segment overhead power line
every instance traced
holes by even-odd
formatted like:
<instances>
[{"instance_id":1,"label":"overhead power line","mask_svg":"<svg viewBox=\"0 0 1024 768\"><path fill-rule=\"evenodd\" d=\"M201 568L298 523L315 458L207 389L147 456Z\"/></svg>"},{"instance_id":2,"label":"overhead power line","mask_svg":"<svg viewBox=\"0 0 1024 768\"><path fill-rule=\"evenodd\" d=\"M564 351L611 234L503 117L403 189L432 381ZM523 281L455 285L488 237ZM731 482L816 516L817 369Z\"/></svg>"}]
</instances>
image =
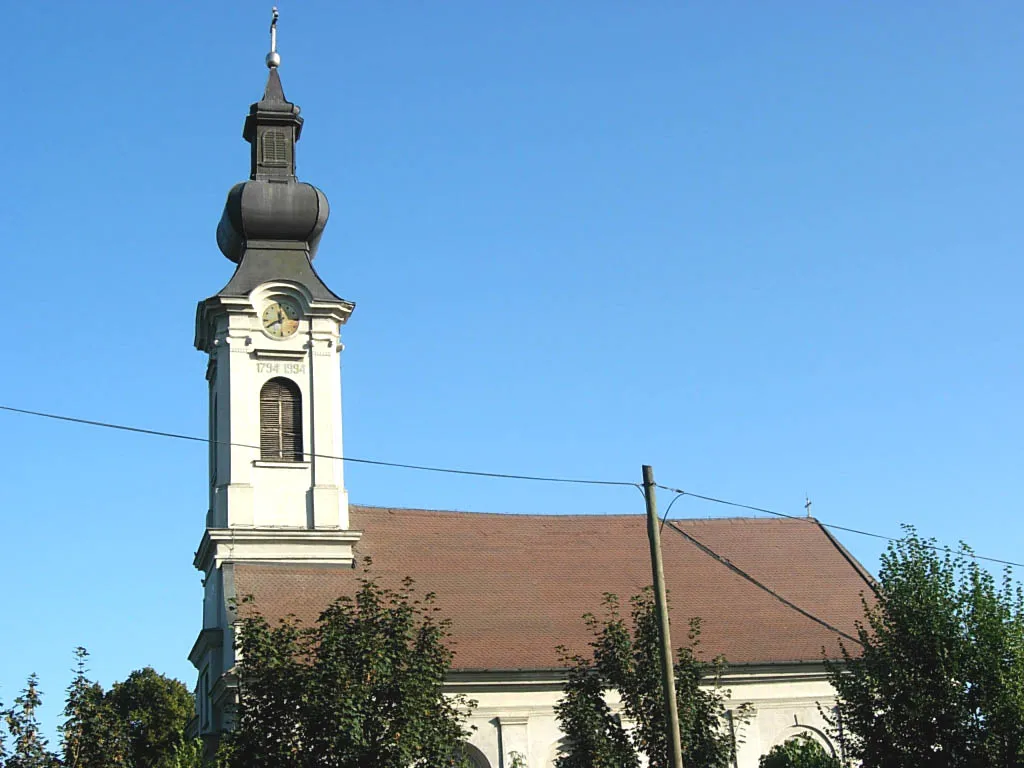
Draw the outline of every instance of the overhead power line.
<instances>
[{"instance_id":1,"label":"overhead power line","mask_svg":"<svg viewBox=\"0 0 1024 768\"><path fill-rule=\"evenodd\" d=\"M617 487L633 487L643 493L642 484L634 482L585 478L577 478L492 472L403 463L347 456L311 453L306 456L374 466L487 478L566 484ZM0 411L126 432L186 441L256 450L262 450L259 445L217 440L193 435L145 428L4 405L0 405ZM762 507L740 503L687 491L663 484L657 484L658 488L684 496L731 507L799 521L808 521L806 517L788 514ZM1010 566L1024 568L1024 563L984 556L962 549L956 550L943 546L925 544L929 548L944 552L956 552L975 559ZM899 542L899 538L830 523L815 519L815 523L828 528L891 542Z\"/></svg>"},{"instance_id":2,"label":"overhead power line","mask_svg":"<svg viewBox=\"0 0 1024 768\"><path fill-rule=\"evenodd\" d=\"M728 558L720 554L672 521L670 521L670 528L682 536L704 553L756 587L770 595L788 608L819 624L827 629L836 633L842 637L859 645L863 645L860 639L849 634L809 611L804 609L765 584L737 565Z\"/></svg>"},{"instance_id":3,"label":"overhead power line","mask_svg":"<svg viewBox=\"0 0 1024 768\"><path fill-rule=\"evenodd\" d=\"M885 535L825 522L818 519L788 514L762 507L754 506L691 492L658 483L657 488L679 494L673 502L679 498L686 496L709 502L799 521L806 521L810 520L824 527L891 542L898 542L902 539ZM926 548L944 552L955 552L979 560L1005 565L1024 568L1024 563L979 555L970 551L962 549L954 550L947 546L923 543Z\"/></svg>"},{"instance_id":4,"label":"overhead power line","mask_svg":"<svg viewBox=\"0 0 1024 768\"><path fill-rule=\"evenodd\" d=\"M322 458L362 464L422 471L492 478L570 484L640 487L638 483L632 482L501 473L409 464L345 456L339 456L316 453L305 453L312 458ZM261 446L257 445L218 440L179 433L149 429L110 422L106 422L0 405L0 410L49 419L128 432L181 440L257 450L261 450Z\"/></svg>"}]
</instances>

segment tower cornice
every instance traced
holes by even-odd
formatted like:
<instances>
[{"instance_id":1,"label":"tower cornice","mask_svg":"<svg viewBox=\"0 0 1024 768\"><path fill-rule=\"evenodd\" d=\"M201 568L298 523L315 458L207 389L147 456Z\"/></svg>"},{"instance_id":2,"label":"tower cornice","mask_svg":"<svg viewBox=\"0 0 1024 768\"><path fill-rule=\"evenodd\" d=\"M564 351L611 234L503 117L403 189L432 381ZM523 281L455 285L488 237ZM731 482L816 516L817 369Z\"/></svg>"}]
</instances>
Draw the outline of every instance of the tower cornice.
<instances>
[{"instance_id":1,"label":"tower cornice","mask_svg":"<svg viewBox=\"0 0 1024 768\"><path fill-rule=\"evenodd\" d=\"M217 318L232 315L245 315L255 320L258 312L257 307L265 296L256 294L288 293L300 299L305 317L331 319L340 326L346 323L354 310L355 303L341 299L331 301L313 300L301 285L281 281L264 285L248 297L236 297L215 295L197 304L194 345L198 350L213 354L216 339L230 334L228 327L218 332L216 325ZM335 335L321 331L310 331L312 340L331 338ZM245 337L249 332L235 332L240 336ZM255 324L252 333L256 333Z\"/></svg>"},{"instance_id":2,"label":"tower cornice","mask_svg":"<svg viewBox=\"0 0 1024 768\"><path fill-rule=\"evenodd\" d=\"M353 547L361 539L362 531L320 529L316 530L276 528L246 528L206 529L194 558L194 567L205 573L228 562L247 562L297 564L329 564L350 565L354 559Z\"/></svg>"}]
</instances>

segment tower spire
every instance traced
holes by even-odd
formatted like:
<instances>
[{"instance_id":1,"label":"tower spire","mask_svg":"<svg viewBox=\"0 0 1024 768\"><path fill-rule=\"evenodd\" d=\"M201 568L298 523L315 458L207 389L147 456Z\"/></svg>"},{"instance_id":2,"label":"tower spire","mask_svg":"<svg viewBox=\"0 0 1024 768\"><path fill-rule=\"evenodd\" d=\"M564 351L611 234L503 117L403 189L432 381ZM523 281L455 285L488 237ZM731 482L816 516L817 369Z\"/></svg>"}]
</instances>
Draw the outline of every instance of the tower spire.
<instances>
[{"instance_id":1,"label":"tower spire","mask_svg":"<svg viewBox=\"0 0 1024 768\"><path fill-rule=\"evenodd\" d=\"M297 268L304 272L315 253L329 213L327 199L319 189L296 179L296 143L302 134L303 122L299 107L286 99L279 74L280 57L277 51L277 26L279 15L275 6L270 27L271 49L266 58L269 73L262 99L251 105L244 124L243 137L250 145L250 181L234 186L230 193L216 235L221 251L232 261L240 263L253 242L274 243L274 248L287 250L297 245L305 252L306 265L299 264ZM323 293L337 299L324 285Z\"/></svg>"},{"instance_id":2,"label":"tower spire","mask_svg":"<svg viewBox=\"0 0 1024 768\"><path fill-rule=\"evenodd\" d=\"M266 65L270 71L262 100L251 106L243 132L244 137L252 146L252 163L250 179L278 179L295 178L294 147L301 133L302 123L299 107L286 100L278 71L282 59L277 51L277 30L279 12L276 6L272 9L272 20L270 26L270 51L266 57Z\"/></svg>"}]
</instances>

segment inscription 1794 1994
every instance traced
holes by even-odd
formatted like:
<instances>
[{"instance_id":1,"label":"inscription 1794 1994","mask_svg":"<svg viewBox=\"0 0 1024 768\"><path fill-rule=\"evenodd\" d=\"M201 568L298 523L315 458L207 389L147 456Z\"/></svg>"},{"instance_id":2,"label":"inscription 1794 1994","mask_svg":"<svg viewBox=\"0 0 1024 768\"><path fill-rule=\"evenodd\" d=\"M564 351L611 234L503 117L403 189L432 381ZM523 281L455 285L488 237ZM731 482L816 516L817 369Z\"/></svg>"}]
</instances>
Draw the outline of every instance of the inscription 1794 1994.
<instances>
[{"instance_id":1,"label":"inscription 1794 1994","mask_svg":"<svg viewBox=\"0 0 1024 768\"><path fill-rule=\"evenodd\" d=\"M271 362L256 362L257 373L296 374L301 374L305 373L306 369L305 363Z\"/></svg>"}]
</instances>

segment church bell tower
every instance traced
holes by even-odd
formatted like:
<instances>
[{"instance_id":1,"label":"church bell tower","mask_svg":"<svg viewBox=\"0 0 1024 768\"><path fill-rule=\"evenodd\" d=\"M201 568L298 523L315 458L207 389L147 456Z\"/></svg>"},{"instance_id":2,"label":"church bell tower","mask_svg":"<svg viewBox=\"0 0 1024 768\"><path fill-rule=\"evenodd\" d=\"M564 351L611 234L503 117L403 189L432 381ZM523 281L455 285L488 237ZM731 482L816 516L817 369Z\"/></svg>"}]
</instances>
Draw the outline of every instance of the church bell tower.
<instances>
[{"instance_id":1,"label":"church bell tower","mask_svg":"<svg viewBox=\"0 0 1024 768\"><path fill-rule=\"evenodd\" d=\"M344 486L341 406L340 331L355 307L331 291L318 276L312 263L328 218L328 201L322 191L295 178L295 146L304 127L299 108L286 100L278 70L275 11L264 96L250 107L242 135L250 145L251 177L230 190L216 234L221 253L237 265L231 278L219 292L197 304L195 347L208 355L209 409L209 501L205 531L193 563L204 575L204 627L189 657L200 673L197 695L201 733L212 733L223 729L224 678L234 664L232 621L236 564L351 565L358 533L350 531L348 497Z\"/></svg>"}]
</instances>

